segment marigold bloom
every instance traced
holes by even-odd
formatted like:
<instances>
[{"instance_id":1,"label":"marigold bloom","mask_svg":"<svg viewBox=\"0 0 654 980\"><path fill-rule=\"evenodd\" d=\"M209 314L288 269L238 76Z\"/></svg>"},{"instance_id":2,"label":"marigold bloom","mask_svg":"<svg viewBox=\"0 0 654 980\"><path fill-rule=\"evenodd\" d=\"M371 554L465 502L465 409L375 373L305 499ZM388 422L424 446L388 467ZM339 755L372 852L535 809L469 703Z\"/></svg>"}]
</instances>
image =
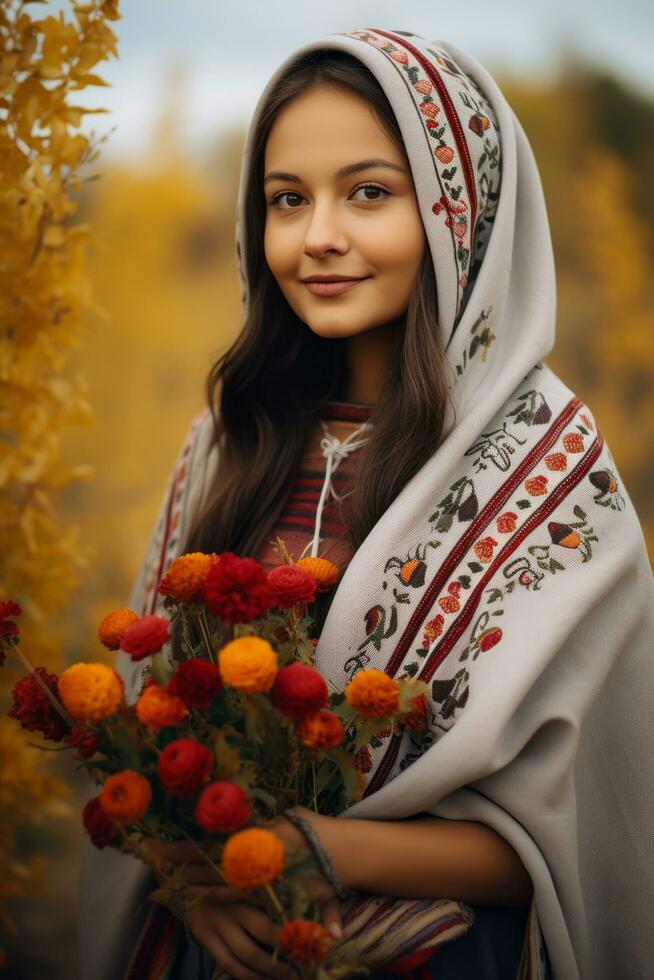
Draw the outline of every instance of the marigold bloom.
<instances>
[{"instance_id":1,"label":"marigold bloom","mask_svg":"<svg viewBox=\"0 0 654 980\"><path fill-rule=\"evenodd\" d=\"M270 830L253 827L237 832L228 839L223 850L221 868L226 879L232 887L242 890L265 885L280 876L284 865L284 846L282 840Z\"/></svg>"},{"instance_id":2,"label":"marigold bloom","mask_svg":"<svg viewBox=\"0 0 654 980\"><path fill-rule=\"evenodd\" d=\"M234 624L251 621L266 614L273 604L273 598L268 585L266 572L262 564L255 559L247 557L240 557L231 552L222 552L219 561L211 564L202 591L202 599L214 616L222 621Z\"/></svg>"},{"instance_id":3,"label":"marigold bloom","mask_svg":"<svg viewBox=\"0 0 654 980\"><path fill-rule=\"evenodd\" d=\"M327 706L328 702L328 689L326 681L317 669L310 665L299 662L295 662L279 670L272 691L272 700L276 707L290 717L298 720L306 714Z\"/></svg>"},{"instance_id":4,"label":"marigold bloom","mask_svg":"<svg viewBox=\"0 0 654 980\"><path fill-rule=\"evenodd\" d=\"M268 641L256 636L244 636L231 641L218 651L218 664L221 676L224 683L244 693L252 693L268 691L273 686L278 669L277 655Z\"/></svg>"},{"instance_id":5,"label":"marigold bloom","mask_svg":"<svg viewBox=\"0 0 654 980\"><path fill-rule=\"evenodd\" d=\"M180 556L173 561L157 588L159 593L172 598L181 603L191 603L200 600L203 588L211 565L219 560L219 556L213 553L194 552Z\"/></svg>"},{"instance_id":6,"label":"marigold bloom","mask_svg":"<svg viewBox=\"0 0 654 980\"><path fill-rule=\"evenodd\" d=\"M303 961L324 959L329 949L335 941L322 924L315 921L297 919L286 922L282 927L278 943L281 952L291 960L299 960Z\"/></svg>"},{"instance_id":7,"label":"marigold bloom","mask_svg":"<svg viewBox=\"0 0 654 980\"><path fill-rule=\"evenodd\" d=\"M0 666L3 666L6 660L6 654L3 648L2 637L7 636L19 636L19 629L16 623L6 617L13 616L17 616L23 613L20 605L12 600L5 600L0 602Z\"/></svg>"},{"instance_id":8,"label":"marigold bloom","mask_svg":"<svg viewBox=\"0 0 654 980\"><path fill-rule=\"evenodd\" d=\"M273 598L274 604L280 608L288 609L299 603L308 603L314 601L317 586L314 577L305 569L296 565L282 564L271 569L267 574L267 579Z\"/></svg>"},{"instance_id":9,"label":"marigold bloom","mask_svg":"<svg viewBox=\"0 0 654 980\"><path fill-rule=\"evenodd\" d=\"M155 614L151 614L143 617L129 627L123 635L121 642L121 648L124 652L129 654L132 660L139 661L159 652L163 646L170 638L170 621L164 617Z\"/></svg>"},{"instance_id":10,"label":"marigold bloom","mask_svg":"<svg viewBox=\"0 0 654 980\"><path fill-rule=\"evenodd\" d=\"M310 748L330 748L338 745L342 742L344 735L343 725L338 717L329 711L322 709L318 711L309 713L303 717L297 726L297 731L303 745Z\"/></svg>"},{"instance_id":11,"label":"marigold bloom","mask_svg":"<svg viewBox=\"0 0 654 980\"><path fill-rule=\"evenodd\" d=\"M196 804L195 811L195 817L198 823L206 830L213 833L229 833L236 830L249 820L252 813L253 805L246 792L241 786L228 780L217 780L204 788Z\"/></svg>"},{"instance_id":12,"label":"marigold bloom","mask_svg":"<svg viewBox=\"0 0 654 980\"><path fill-rule=\"evenodd\" d=\"M133 770L124 770L109 777L104 784L99 799L103 810L116 826L122 827L135 822L145 815L150 804L152 796L152 790L149 781L141 774Z\"/></svg>"},{"instance_id":13,"label":"marigold bloom","mask_svg":"<svg viewBox=\"0 0 654 980\"><path fill-rule=\"evenodd\" d=\"M400 686L399 681L390 677L382 671L373 668L369 668L357 672L350 683L346 687L344 692L348 703L355 707L360 715L370 718L384 717L397 712L399 705L399 696Z\"/></svg>"},{"instance_id":14,"label":"marigold bloom","mask_svg":"<svg viewBox=\"0 0 654 980\"><path fill-rule=\"evenodd\" d=\"M24 729L35 732L41 732L46 739L58 742L67 734L68 726L42 689L34 675L30 673L17 681L12 690L13 703L7 712L8 716L17 719ZM58 687L59 681L56 674L50 673L42 666L36 666L35 672L57 698L61 698Z\"/></svg>"},{"instance_id":15,"label":"marigold bloom","mask_svg":"<svg viewBox=\"0 0 654 980\"><path fill-rule=\"evenodd\" d=\"M101 849L114 843L120 835L116 826L107 815L100 804L99 795L88 801L82 811L83 824L94 846Z\"/></svg>"},{"instance_id":16,"label":"marigold bloom","mask_svg":"<svg viewBox=\"0 0 654 980\"><path fill-rule=\"evenodd\" d=\"M178 664L175 673L167 684L167 690L181 699L187 707L202 710L207 710L219 695L222 688L222 681L217 664L201 659L193 657Z\"/></svg>"},{"instance_id":17,"label":"marigold bloom","mask_svg":"<svg viewBox=\"0 0 654 980\"><path fill-rule=\"evenodd\" d=\"M215 761L212 751L206 746L194 738L182 737L171 742L163 749L158 759L156 769L161 785L167 792L180 797L189 797L194 795L210 777Z\"/></svg>"},{"instance_id":18,"label":"marigold bloom","mask_svg":"<svg viewBox=\"0 0 654 980\"><path fill-rule=\"evenodd\" d=\"M99 721L116 713L122 701L124 692L124 683L121 677L111 666L100 663L76 663L63 672L59 681L59 691L61 699L69 713L77 720L87 722Z\"/></svg>"},{"instance_id":19,"label":"marigold bloom","mask_svg":"<svg viewBox=\"0 0 654 980\"><path fill-rule=\"evenodd\" d=\"M188 714L188 709L181 699L161 686L154 683L144 688L135 705L135 710L138 720L152 731L168 726L179 725Z\"/></svg>"},{"instance_id":20,"label":"marigold bloom","mask_svg":"<svg viewBox=\"0 0 654 980\"><path fill-rule=\"evenodd\" d=\"M314 578L318 591L323 592L328 591L336 585L340 575L340 571L337 565L330 561L324 558L307 556L296 562L296 566L304 569Z\"/></svg>"},{"instance_id":21,"label":"marigold bloom","mask_svg":"<svg viewBox=\"0 0 654 980\"><path fill-rule=\"evenodd\" d=\"M124 608L108 613L101 621L98 630L98 636L102 644L109 650L119 650L124 632L139 619L138 614L130 609Z\"/></svg>"}]
</instances>

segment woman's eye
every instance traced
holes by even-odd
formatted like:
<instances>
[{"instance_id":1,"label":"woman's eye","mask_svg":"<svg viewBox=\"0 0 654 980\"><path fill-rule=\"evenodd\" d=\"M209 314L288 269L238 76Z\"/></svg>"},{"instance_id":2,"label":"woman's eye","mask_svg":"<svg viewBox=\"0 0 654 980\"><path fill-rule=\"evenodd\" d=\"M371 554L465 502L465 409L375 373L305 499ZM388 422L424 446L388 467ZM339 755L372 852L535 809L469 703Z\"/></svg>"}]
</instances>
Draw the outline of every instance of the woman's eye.
<instances>
[{"instance_id":1,"label":"woman's eye","mask_svg":"<svg viewBox=\"0 0 654 980\"><path fill-rule=\"evenodd\" d=\"M364 197L360 197L358 201L366 201L373 202L382 200L379 194L390 196L390 193L380 186L373 184L364 184L355 189L352 195L357 194L361 191L372 192L374 196L370 196L367 192ZM283 191L273 196L270 202L271 206L276 207L280 210L285 210L292 209L298 205L290 202L288 207L281 207L279 203L282 199L291 199L302 200L300 193Z\"/></svg>"},{"instance_id":2,"label":"woman's eye","mask_svg":"<svg viewBox=\"0 0 654 980\"><path fill-rule=\"evenodd\" d=\"M354 193L356 194L360 191L366 191L370 190L374 192L380 192L386 196L390 196L390 192L379 186L374 184L365 184L356 189ZM366 195L364 198L360 198L360 200L377 201L383 199L378 196L371 197Z\"/></svg>"},{"instance_id":3,"label":"woman's eye","mask_svg":"<svg viewBox=\"0 0 654 980\"><path fill-rule=\"evenodd\" d=\"M278 202L283 198L301 198L301 195L293 192L280 192L272 198L270 202L273 207L279 207ZM281 210L286 208L278 208ZM291 209L293 206L291 204Z\"/></svg>"}]
</instances>

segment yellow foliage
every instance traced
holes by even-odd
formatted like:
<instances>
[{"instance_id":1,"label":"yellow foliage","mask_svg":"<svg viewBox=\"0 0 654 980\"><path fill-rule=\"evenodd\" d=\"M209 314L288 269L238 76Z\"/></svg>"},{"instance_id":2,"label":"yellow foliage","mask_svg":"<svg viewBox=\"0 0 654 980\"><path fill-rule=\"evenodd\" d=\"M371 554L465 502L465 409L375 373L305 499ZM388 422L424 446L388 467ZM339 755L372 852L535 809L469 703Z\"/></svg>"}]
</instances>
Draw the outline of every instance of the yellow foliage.
<instances>
[{"instance_id":1,"label":"yellow foliage","mask_svg":"<svg viewBox=\"0 0 654 980\"><path fill-rule=\"evenodd\" d=\"M0 378L3 393L0 405L0 579L4 597L18 601L25 610L20 622L23 644L35 662L57 672L64 666L56 619L65 610L87 557L76 527L63 526L55 506L61 489L93 475L87 463L65 463L61 457L61 435L69 426L89 423L91 412L84 377L67 373L67 363L94 308L85 255L92 238L88 224L74 221L82 168L98 157L98 143L76 131L86 113L107 111L76 106L69 101L72 92L103 81L89 72L99 62L117 54L116 37L106 21L118 18L116 3L98 1L82 4L72 0L73 21L66 21L64 12L36 20L24 0L3 3L0 13L0 96L4 110L0 120ZM43 876L44 858L37 855L22 861L16 855L16 829L49 816L74 817L63 797L69 793L66 785L36 769L42 758L26 741L26 734L15 721L1 718L0 727L0 920L10 927L9 903L15 896L34 893ZM9 702L9 688L24 672L10 657L1 676L5 709Z\"/></svg>"}]
</instances>

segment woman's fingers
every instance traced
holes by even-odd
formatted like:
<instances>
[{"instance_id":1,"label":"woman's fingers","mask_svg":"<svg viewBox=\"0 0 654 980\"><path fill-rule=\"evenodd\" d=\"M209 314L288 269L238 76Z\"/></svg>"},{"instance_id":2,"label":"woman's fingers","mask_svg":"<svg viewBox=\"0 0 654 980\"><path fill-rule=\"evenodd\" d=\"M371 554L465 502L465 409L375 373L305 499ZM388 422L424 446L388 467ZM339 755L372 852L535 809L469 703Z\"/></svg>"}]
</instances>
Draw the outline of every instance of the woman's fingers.
<instances>
[{"instance_id":1,"label":"woman's fingers","mask_svg":"<svg viewBox=\"0 0 654 980\"><path fill-rule=\"evenodd\" d=\"M171 843L170 842L158 841L158 850L161 855L172 863L178 864L202 862L208 867L210 867L196 846L190 842L183 841Z\"/></svg>"},{"instance_id":2,"label":"woman's fingers","mask_svg":"<svg viewBox=\"0 0 654 980\"><path fill-rule=\"evenodd\" d=\"M273 960L271 953L260 947L255 939L273 949L279 937L280 927L272 921L265 912L246 905L233 905L227 914L224 909L216 925L231 954L242 967L255 975L280 980L292 980L294 973L289 964Z\"/></svg>"},{"instance_id":3,"label":"woman's fingers","mask_svg":"<svg viewBox=\"0 0 654 980\"><path fill-rule=\"evenodd\" d=\"M335 898L331 898L322 903L321 910L323 923L325 927L335 939L341 939L343 930L342 927L342 919L339 900Z\"/></svg>"},{"instance_id":4,"label":"woman's fingers","mask_svg":"<svg viewBox=\"0 0 654 980\"><path fill-rule=\"evenodd\" d=\"M205 938L199 940L207 950L218 966L222 970L231 978L238 980L261 980L265 975L248 968L234 956L226 942L216 933L212 932Z\"/></svg>"}]
</instances>

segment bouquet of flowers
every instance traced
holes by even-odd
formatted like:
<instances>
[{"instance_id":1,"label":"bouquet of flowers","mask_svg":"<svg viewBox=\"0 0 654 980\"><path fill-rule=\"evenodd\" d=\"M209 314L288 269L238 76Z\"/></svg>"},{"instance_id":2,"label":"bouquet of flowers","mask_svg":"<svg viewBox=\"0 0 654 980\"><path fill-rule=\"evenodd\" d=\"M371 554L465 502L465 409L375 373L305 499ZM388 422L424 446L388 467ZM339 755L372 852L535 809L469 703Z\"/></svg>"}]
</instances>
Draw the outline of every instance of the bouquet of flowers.
<instances>
[{"instance_id":1,"label":"bouquet of flowers","mask_svg":"<svg viewBox=\"0 0 654 980\"><path fill-rule=\"evenodd\" d=\"M41 667L34 668L20 649L16 617L22 611L15 601L0 602L0 664L4 662L3 645L20 656L29 673L14 686L9 715L52 742L65 742L101 790L83 808L83 824L96 847L113 846L150 862L161 886L148 897L171 906L187 886L185 880L162 859L152 842L190 841L223 882L257 901L282 928L274 956L281 955L307 980L320 980L368 973L372 950L352 941L362 909L356 894L341 888L323 854L312 844L312 859L291 860L274 828L276 819L305 807L334 817L362 796L371 740L395 726L423 726L425 681L404 677L395 680L377 669L360 670L342 692L332 689L314 665L315 639L310 639L311 618L306 611L318 591L334 587L339 569L324 558L306 558L294 563L280 538L275 545L284 563L267 572L257 560L227 552L220 554L188 553L174 560L158 585L167 616L139 615L128 608L108 613L99 625L98 637L107 650L122 650L136 662L147 659L135 703L126 704L124 682L114 668L100 662L74 663L58 677ZM339 898L349 899L352 927L338 943L318 919L319 911L304 887L308 875L316 872L316 864L332 883ZM181 635L181 654L175 659L164 651L175 624ZM467 929L467 922L452 923L456 935ZM298 817L295 824L307 833L306 823Z\"/></svg>"}]
</instances>

